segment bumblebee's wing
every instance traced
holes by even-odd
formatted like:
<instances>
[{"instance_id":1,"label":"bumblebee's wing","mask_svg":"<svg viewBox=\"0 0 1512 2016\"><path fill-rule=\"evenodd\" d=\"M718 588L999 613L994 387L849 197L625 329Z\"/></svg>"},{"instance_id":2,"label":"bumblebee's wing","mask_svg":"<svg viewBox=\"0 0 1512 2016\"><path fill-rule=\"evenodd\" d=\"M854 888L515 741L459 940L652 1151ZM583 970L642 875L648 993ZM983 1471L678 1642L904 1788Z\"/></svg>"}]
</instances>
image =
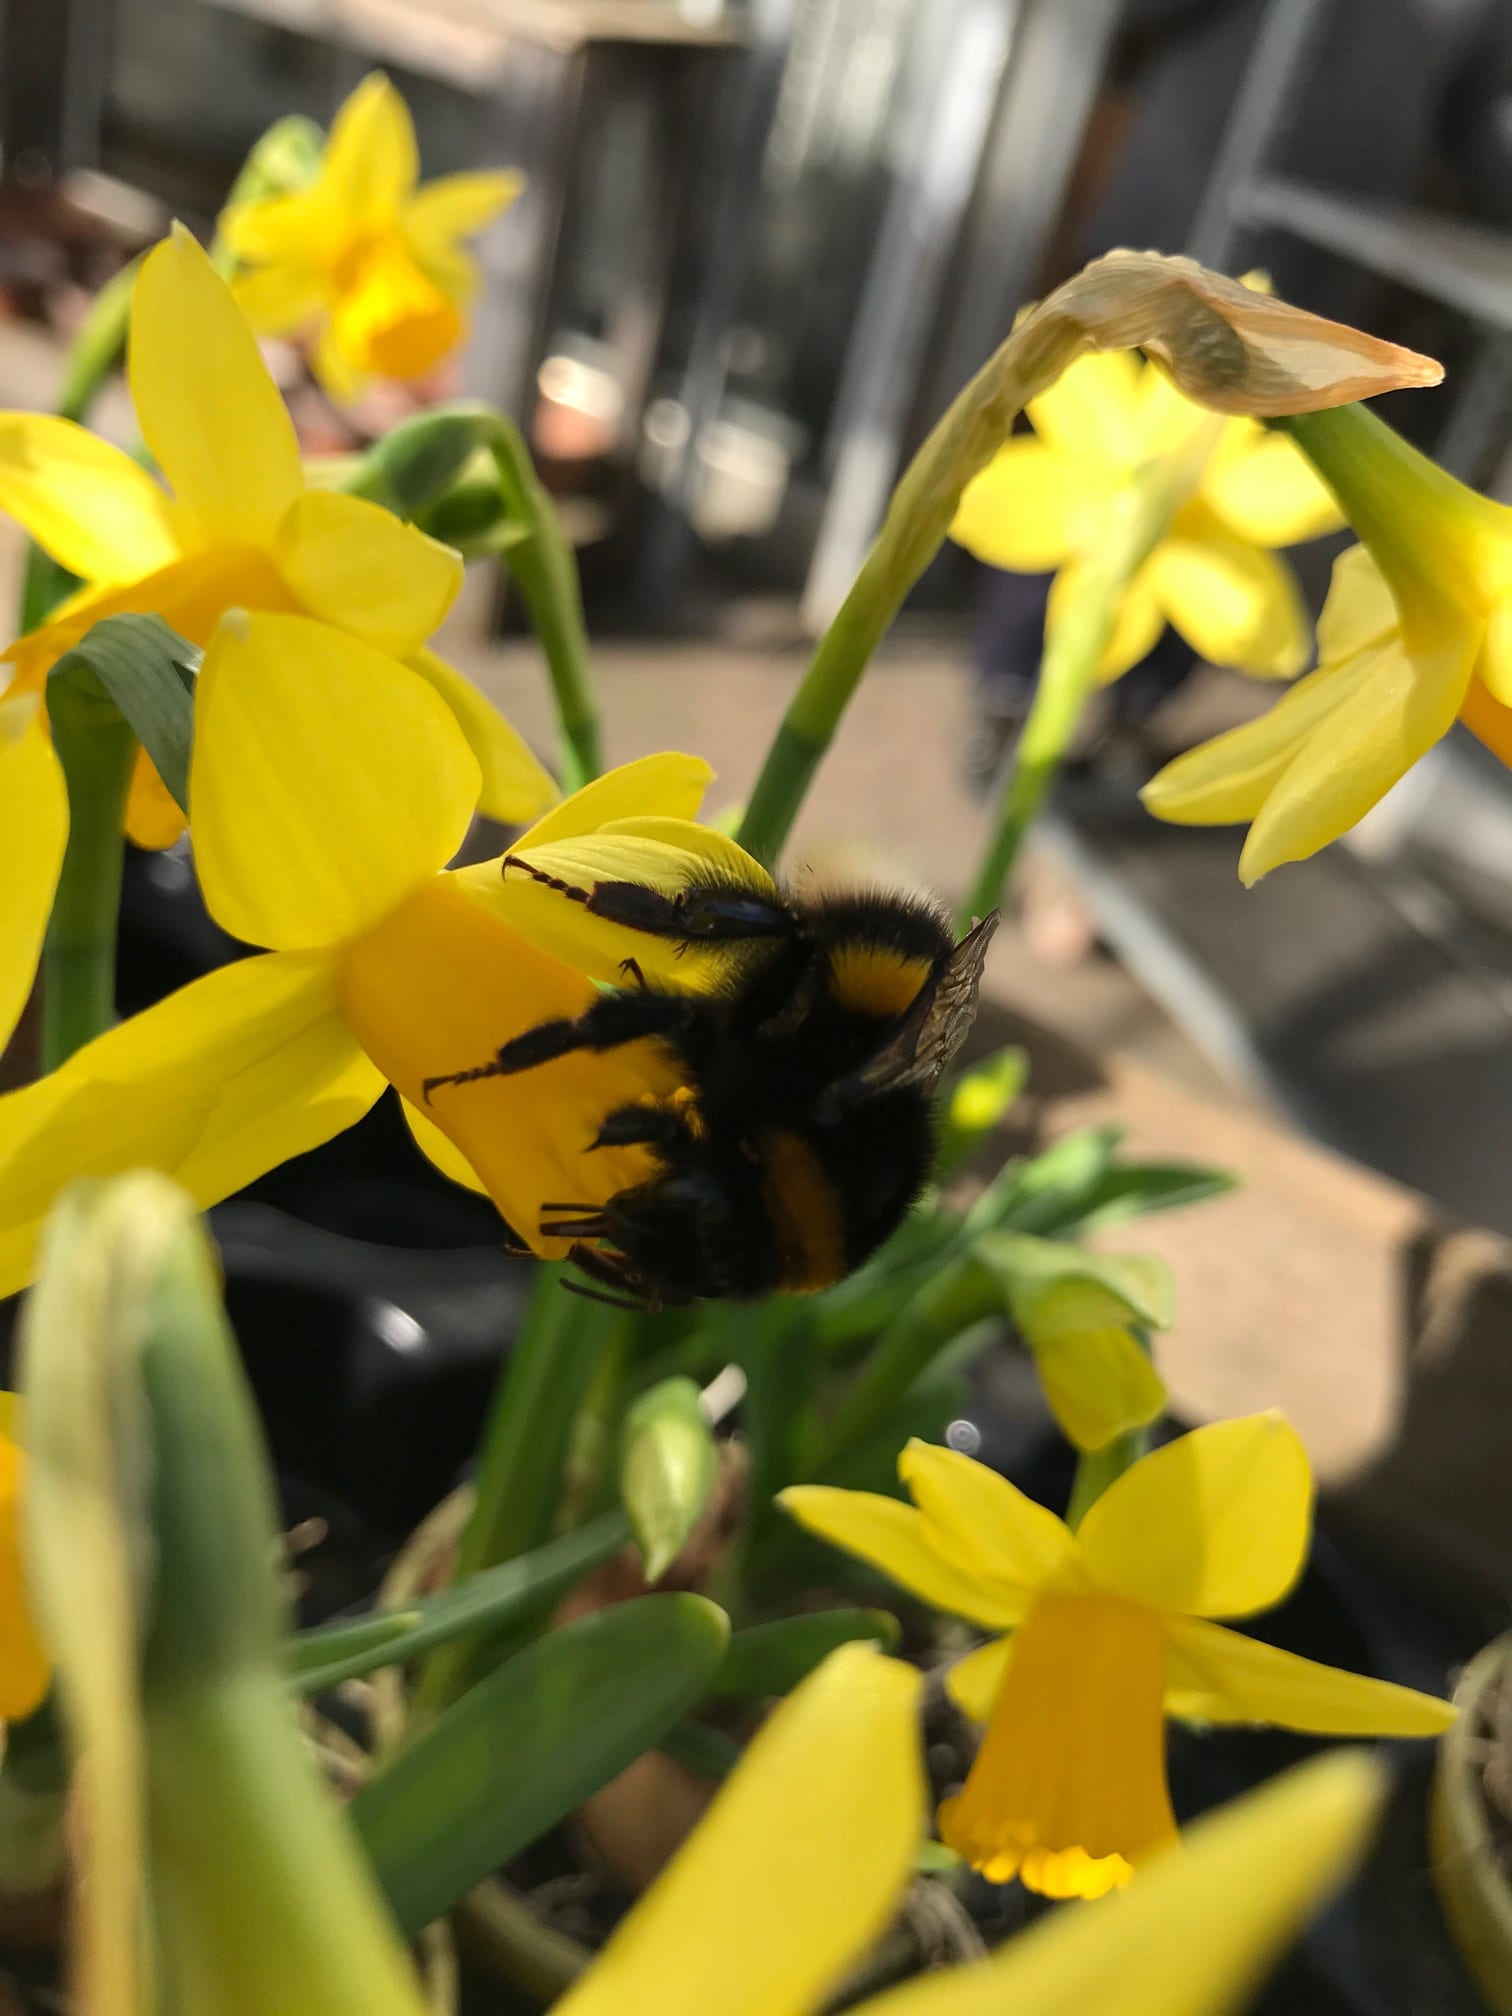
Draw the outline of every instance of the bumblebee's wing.
<instances>
[{"instance_id":1,"label":"bumblebee's wing","mask_svg":"<svg viewBox=\"0 0 1512 2016\"><path fill-rule=\"evenodd\" d=\"M502 899L495 890L489 907L506 915L526 937L599 980L622 986L624 962L632 961L648 981L680 991L704 991L741 964L743 952L792 934L796 921L766 869L729 837L689 820L645 817L616 821L589 834L531 847L504 857Z\"/></svg>"},{"instance_id":2,"label":"bumblebee's wing","mask_svg":"<svg viewBox=\"0 0 1512 2016\"><path fill-rule=\"evenodd\" d=\"M968 1034L976 1015L981 977L988 947L1000 919L995 910L974 926L922 989L895 1034L864 1068L832 1087L824 1104L837 1112L880 1092L907 1087L931 1092Z\"/></svg>"}]
</instances>

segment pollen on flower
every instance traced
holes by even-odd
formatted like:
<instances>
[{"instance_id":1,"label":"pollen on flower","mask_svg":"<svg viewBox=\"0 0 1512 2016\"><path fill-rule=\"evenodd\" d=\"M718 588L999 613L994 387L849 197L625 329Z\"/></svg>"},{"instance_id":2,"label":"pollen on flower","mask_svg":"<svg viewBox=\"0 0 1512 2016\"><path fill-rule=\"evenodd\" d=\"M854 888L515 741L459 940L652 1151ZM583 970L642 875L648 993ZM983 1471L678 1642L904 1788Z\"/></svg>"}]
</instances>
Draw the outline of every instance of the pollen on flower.
<instances>
[{"instance_id":1,"label":"pollen on flower","mask_svg":"<svg viewBox=\"0 0 1512 2016\"><path fill-rule=\"evenodd\" d=\"M1048 1896L1094 1898L1126 1883L1137 1863L1176 1834L1164 1772L1165 1651L1161 1619L1143 1607L1109 1595L1046 1593L1036 1602L1014 1640L1012 1656L980 1751L961 1793L940 1806L940 1837L992 1881L1019 1880Z\"/></svg>"}]
</instances>

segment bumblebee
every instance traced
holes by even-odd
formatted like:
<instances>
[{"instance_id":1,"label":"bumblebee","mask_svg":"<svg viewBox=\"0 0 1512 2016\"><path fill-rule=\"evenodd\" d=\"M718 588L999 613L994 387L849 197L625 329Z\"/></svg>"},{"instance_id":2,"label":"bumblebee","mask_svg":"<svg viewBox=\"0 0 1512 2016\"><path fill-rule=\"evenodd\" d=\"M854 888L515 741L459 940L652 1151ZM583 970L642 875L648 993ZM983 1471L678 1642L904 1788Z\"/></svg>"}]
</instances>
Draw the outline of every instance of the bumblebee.
<instances>
[{"instance_id":1,"label":"bumblebee","mask_svg":"<svg viewBox=\"0 0 1512 2016\"><path fill-rule=\"evenodd\" d=\"M617 986L576 1017L546 1021L512 1039L488 1063L424 1081L424 1093L526 1071L581 1049L603 1052L650 1038L667 1049L683 1083L674 1098L626 1104L607 1114L590 1149L643 1143L655 1157L655 1174L598 1205L565 1200L541 1205L541 1236L571 1240L569 1257L594 1285L577 1291L639 1309L821 1289L857 1268L898 1226L928 1177L933 1151L932 1094L974 1020L985 953L999 917L994 911L957 943L942 905L921 895L870 890L803 892L706 876L670 894L629 881L568 882L515 855L503 867L525 873L605 922L701 955L708 986L680 992L647 982L634 958L622 962Z\"/></svg>"}]
</instances>

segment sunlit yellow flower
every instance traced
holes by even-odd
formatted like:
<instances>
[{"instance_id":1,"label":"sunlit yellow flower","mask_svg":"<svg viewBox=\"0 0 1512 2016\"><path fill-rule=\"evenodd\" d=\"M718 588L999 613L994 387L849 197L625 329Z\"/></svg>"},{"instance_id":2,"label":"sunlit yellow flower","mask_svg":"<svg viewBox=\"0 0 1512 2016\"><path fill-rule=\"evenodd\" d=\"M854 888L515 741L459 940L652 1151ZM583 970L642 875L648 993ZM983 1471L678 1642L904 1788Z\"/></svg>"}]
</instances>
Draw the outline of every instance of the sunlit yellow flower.
<instances>
[{"instance_id":1,"label":"sunlit yellow flower","mask_svg":"<svg viewBox=\"0 0 1512 2016\"><path fill-rule=\"evenodd\" d=\"M0 1100L0 1293L28 1279L41 1219L68 1180L144 1166L164 1170L205 1206L357 1121L389 1081L417 1107L425 1077L472 1065L539 1020L581 1013L596 995L584 976L535 949L470 896L461 877L442 872L467 828L477 793L478 764L445 704L420 677L367 644L300 615L232 615L215 635L200 675L190 782L197 870L210 913L235 937L271 950L212 972L93 1041L47 1078ZM519 1235L556 1254L566 1242L536 1241L539 1204L557 1196L598 1202L651 1171L642 1148L587 1151L610 1107L676 1089L670 1067L649 1044L606 1054L576 1053L515 1077L491 1080L433 1110L452 1138L415 1113L416 1138L446 1170L485 1185ZM711 774L698 759L666 754L614 771L547 814L539 829L547 838L647 810L690 815Z\"/></svg>"},{"instance_id":2,"label":"sunlit yellow flower","mask_svg":"<svg viewBox=\"0 0 1512 2016\"><path fill-rule=\"evenodd\" d=\"M459 556L370 502L305 487L292 421L229 292L191 237L178 227L144 262L131 297L129 375L138 423L171 494L127 454L67 419L32 413L0 413L0 502L48 552L87 583L43 626L12 645L13 694L36 689L54 659L102 617L125 610L157 613L188 639L203 646L228 607L304 612L413 664L454 712L482 768L482 809L511 822L531 817L554 799L555 788L520 737L463 677L423 647L455 598L463 570ZM166 845L183 826L177 810L143 764L128 815L128 831L144 845Z\"/></svg>"},{"instance_id":3,"label":"sunlit yellow flower","mask_svg":"<svg viewBox=\"0 0 1512 2016\"><path fill-rule=\"evenodd\" d=\"M935 1606L1009 1632L958 1662L948 1678L953 1698L988 1729L963 1791L940 1808L941 1837L995 1881L1014 1877L1052 1896L1098 1896L1128 1880L1132 1867L1175 1835L1163 1764L1163 1726L1166 1713L1207 1721L1268 1723L1321 1734L1433 1735L1454 1718L1446 1701L1337 1670L1257 1642L1208 1620L1263 1611L1285 1596L1304 1564L1310 1531L1311 1475L1299 1438L1272 1412L1198 1429L1135 1463L1091 1506L1076 1533L992 1471L951 1450L911 1441L898 1465L915 1503L828 1487L790 1487L780 1500L808 1529L875 1564Z\"/></svg>"},{"instance_id":4,"label":"sunlit yellow flower","mask_svg":"<svg viewBox=\"0 0 1512 2016\"><path fill-rule=\"evenodd\" d=\"M1332 498L1292 443L1248 418L1221 418L1188 400L1152 365L1123 350L1083 356L1026 409L1036 432L1012 437L965 492L950 536L995 568L1027 572L1056 571L1046 621L1081 593L1084 570L1151 471L1158 471L1177 505L1167 533L1153 549L1121 599L1100 672L1104 680L1117 677L1148 654L1169 622L1203 658L1265 677L1291 677L1307 663L1310 628L1294 576L1274 550L1320 535L1342 522Z\"/></svg>"},{"instance_id":5,"label":"sunlit yellow flower","mask_svg":"<svg viewBox=\"0 0 1512 2016\"><path fill-rule=\"evenodd\" d=\"M409 109L387 78L377 72L364 80L335 117L317 180L306 190L226 211L219 227L233 250L251 269L236 280L237 297L255 328L271 334L286 334L314 321L319 332L311 361L333 399L348 400L368 375L407 380L422 375L458 344L464 332L464 311L477 289L477 268L459 242L475 234L517 195L524 179L514 171L456 174L418 188L418 154Z\"/></svg>"},{"instance_id":6,"label":"sunlit yellow flower","mask_svg":"<svg viewBox=\"0 0 1512 2016\"><path fill-rule=\"evenodd\" d=\"M890 1917L908 1880L923 1817L924 1787L917 1756L918 1673L866 1647L838 1650L773 1714L685 1847L556 2010L564 2016L808 2016L823 2008ZM1184 1852L1162 1857L1135 1890L1092 1913L1060 1914L974 1965L933 1973L859 2005L865 2016L1229 2016L1269 1961L1344 1878L1364 1845L1383 1790L1380 1768L1362 1755L1335 1755L1296 1770L1191 1831Z\"/></svg>"},{"instance_id":7,"label":"sunlit yellow flower","mask_svg":"<svg viewBox=\"0 0 1512 2016\"><path fill-rule=\"evenodd\" d=\"M1472 493L1408 447L1363 408L1289 423L1336 489L1364 542L1339 558L1318 629L1319 666L1262 716L1179 757L1145 787L1144 802L1160 819L1189 824L1251 823L1238 871L1248 885L1278 865L1308 857L1350 829L1460 718L1505 762L1512 766L1512 510Z\"/></svg>"},{"instance_id":8,"label":"sunlit yellow flower","mask_svg":"<svg viewBox=\"0 0 1512 2016\"><path fill-rule=\"evenodd\" d=\"M12 1393L0 1393L0 1720L9 1721L24 1717L39 1705L47 1689L51 1665L38 1637L27 1595L20 1535L21 1501L25 1489L26 1457L16 1438L17 1400Z\"/></svg>"}]
</instances>

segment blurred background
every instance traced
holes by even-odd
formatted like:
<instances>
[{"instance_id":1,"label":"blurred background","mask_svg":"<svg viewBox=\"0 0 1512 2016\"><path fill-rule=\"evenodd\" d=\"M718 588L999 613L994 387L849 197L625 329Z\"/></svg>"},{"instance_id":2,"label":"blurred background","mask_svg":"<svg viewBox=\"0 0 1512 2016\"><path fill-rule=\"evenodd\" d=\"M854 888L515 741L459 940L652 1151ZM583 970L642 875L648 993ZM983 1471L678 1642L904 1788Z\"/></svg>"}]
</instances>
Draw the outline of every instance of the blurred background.
<instances>
[{"instance_id":1,"label":"blurred background","mask_svg":"<svg viewBox=\"0 0 1512 2016\"><path fill-rule=\"evenodd\" d=\"M205 235L248 147L280 113L328 117L366 70L386 68L414 110L425 174L517 163L530 184L480 243L486 281L468 351L423 393L478 392L519 418L578 547L614 757L681 742L715 760L726 800L744 795L814 635L843 597L906 457L1028 300L1110 246L1186 251L1232 274L1263 266L1286 297L1443 358L1448 388L1388 401L1388 417L1461 476L1506 495L1512 470L1512 0L6 0L0 49L0 401L45 406L88 294L177 215ZM1139 811L1136 789L1168 755L1270 702L1274 692L1202 665L1170 638L1109 696L1035 841L989 983L1018 1009L1092 1051L1129 1050L1213 1101L1273 1112L1468 1220L1512 1232L1512 780L1457 730L1349 840L1245 896L1234 879L1238 835L1158 826ZM950 895L964 887L985 824L984 796L1022 720L1038 655L1045 583L990 573L951 547L927 575L848 720L798 837L870 841ZM547 697L504 583L477 569L442 646L545 744ZM416 394L387 389L341 415L276 346L272 352L310 451L340 449L387 425ZM1299 556L1316 609L1336 540ZM124 396L96 424L129 432ZM142 872L188 879L171 855Z\"/></svg>"}]
</instances>

